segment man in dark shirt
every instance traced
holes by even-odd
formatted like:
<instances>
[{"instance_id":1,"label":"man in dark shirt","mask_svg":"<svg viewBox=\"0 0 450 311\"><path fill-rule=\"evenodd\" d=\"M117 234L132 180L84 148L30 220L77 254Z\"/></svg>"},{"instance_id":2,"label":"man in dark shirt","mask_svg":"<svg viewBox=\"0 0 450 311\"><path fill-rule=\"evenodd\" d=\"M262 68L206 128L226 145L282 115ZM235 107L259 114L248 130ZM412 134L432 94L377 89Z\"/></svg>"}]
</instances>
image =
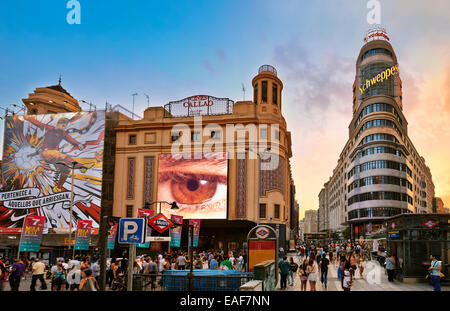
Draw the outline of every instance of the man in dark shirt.
<instances>
[{"instance_id":1,"label":"man in dark shirt","mask_svg":"<svg viewBox=\"0 0 450 311\"><path fill-rule=\"evenodd\" d=\"M321 282L324 287L327 288L327 282L328 266L330 262L326 257L325 252L323 256L321 259L320 264L321 278Z\"/></svg>"},{"instance_id":2,"label":"man in dark shirt","mask_svg":"<svg viewBox=\"0 0 450 311\"><path fill-rule=\"evenodd\" d=\"M19 289L21 278L23 275L26 268L25 264L19 259L15 258L14 261L9 278L10 285L11 289L11 291L18 291Z\"/></svg>"}]
</instances>

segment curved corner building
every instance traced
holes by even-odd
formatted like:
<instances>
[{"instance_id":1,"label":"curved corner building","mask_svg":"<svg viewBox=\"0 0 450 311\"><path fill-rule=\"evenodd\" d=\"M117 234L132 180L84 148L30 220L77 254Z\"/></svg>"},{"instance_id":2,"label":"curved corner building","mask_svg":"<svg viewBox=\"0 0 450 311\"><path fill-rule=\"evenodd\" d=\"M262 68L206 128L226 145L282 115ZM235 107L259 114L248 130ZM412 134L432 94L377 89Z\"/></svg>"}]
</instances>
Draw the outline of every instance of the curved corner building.
<instances>
[{"instance_id":1,"label":"curved corner building","mask_svg":"<svg viewBox=\"0 0 450 311\"><path fill-rule=\"evenodd\" d=\"M404 213L431 213L434 194L434 187L430 170L425 163L425 159L419 155L408 136L407 128L408 124L403 113L402 94L402 86L396 54L384 29L378 28L368 32L356 61L356 75L353 87L353 116L349 126L349 139L342 152L332 176L319 194L319 215L325 215L324 220L318 219L322 227L318 230L342 231L346 226L350 226L353 237L372 235L382 231L385 218Z\"/></svg>"}]
</instances>

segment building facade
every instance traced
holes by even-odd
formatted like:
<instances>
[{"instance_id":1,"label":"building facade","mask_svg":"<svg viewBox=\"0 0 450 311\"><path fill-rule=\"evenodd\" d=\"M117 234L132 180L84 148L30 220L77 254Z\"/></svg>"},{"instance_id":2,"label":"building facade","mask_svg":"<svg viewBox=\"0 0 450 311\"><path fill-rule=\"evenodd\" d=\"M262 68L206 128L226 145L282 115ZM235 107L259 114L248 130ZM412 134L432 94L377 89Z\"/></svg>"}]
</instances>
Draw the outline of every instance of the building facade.
<instances>
[{"instance_id":1,"label":"building facade","mask_svg":"<svg viewBox=\"0 0 450 311\"><path fill-rule=\"evenodd\" d=\"M316 210L307 210L306 212L305 210L304 225L304 233L315 233L319 232L318 221L318 211Z\"/></svg>"},{"instance_id":2,"label":"building facade","mask_svg":"<svg viewBox=\"0 0 450 311\"><path fill-rule=\"evenodd\" d=\"M282 93L283 83L277 76L275 68L266 65L260 67L258 74L252 80L254 100L234 102L226 98L219 98L203 95L189 97L179 101L169 103L163 107L150 107L146 109L142 120L120 119L116 127L116 147L114 199L113 216L132 217L137 215L137 210L145 205L163 199L160 191L166 181L161 175L162 156L174 153L173 149L177 144L183 147L179 154L206 154L205 149L209 152L225 152L227 156L227 173L221 177L226 187L226 213L218 217L195 212L185 215L185 218L201 218L199 247L231 249L244 247L247 234L256 223L272 225L279 233L281 245L285 245L298 223L298 209L293 198L295 194L289 160L292 156L291 145L291 134L287 129L287 125L282 113ZM211 179L216 172L213 167L195 173ZM263 156L270 156L270 161L276 158L277 166L270 169L263 169L264 162L269 161ZM168 218L172 212L167 209L168 205L162 203L161 210ZM180 205L181 199L177 201L177 192L173 192L172 198ZM155 204L150 207L158 213L159 204ZM179 187L184 187L184 180L179 178ZM192 200L184 205L194 202L202 205L199 201ZM192 176L190 183L196 184ZM189 165L196 165L193 159ZM183 188L177 188L181 194ZM259 162L262 166L258 170ZM182 209L186 209L181 203Z\"/></svg>"},{"instance_id":3,"label":"building facade","mask_svg":"<svg viewBox=\"0 0 450 311\"><path fill-rule=\"evenodd\" d=\"M349 138L340 155L332 176L321 191L328 191L328 206L330 227L350 226L353 237L364 236L382 232L385 218L405 213L431 213L434 194L434 186L430 170L408 136L408 123L403 113L402 86L396 54L384 29L380 28L375 35L367 36L356 61L356 74L353 86L353 115L349 125ZM332 213L336 208L338 212Z\"/></svg>"}]
</instances>

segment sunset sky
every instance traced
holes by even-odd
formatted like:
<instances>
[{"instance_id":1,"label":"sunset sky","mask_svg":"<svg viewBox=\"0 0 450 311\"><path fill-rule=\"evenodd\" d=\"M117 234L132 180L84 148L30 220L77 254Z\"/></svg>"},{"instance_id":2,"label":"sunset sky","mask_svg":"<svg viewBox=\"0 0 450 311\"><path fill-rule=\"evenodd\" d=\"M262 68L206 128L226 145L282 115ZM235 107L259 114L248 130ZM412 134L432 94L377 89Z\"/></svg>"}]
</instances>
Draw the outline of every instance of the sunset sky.
<instances>
[{"instance_id":1,"label":"sunset sky","mask_svg":"<svg viewBox=\"0 0 450 311\"><path fill-rule=\"evenodd\" d=\"M356 60L368 27L366 1L342 0L304 1L297 0L157 1L95 1L81 0L81 25L69 25L66 21L66 0L30 1L2 0L0 13L0 106L5 108L14 103L18 103L37 87L57 84L58 77L62 75L62 84L75 98L91 102L103 109L106 101L131 108L132 93L138 92L135 109L140 115L147 106L144 93L149 94L151 106L161 106L170 101L198 94L208 94L219 97L228 97L236 101L242 100L241 83L247 87L247 99L251 98L251 79L255 76L260 65L271 64L277 68L279 78L283 81L283 112L292 135L293 147L292 166L302 218L306 209L318 209L318 192L330 176L348 136L348 126L351 119L352 91ZM403 87L403 101L404 113L409 124L408 133L418 151L425 159L432 172L436 195L442 197L446 206L450 207L450 29L450 2L446 0L419 1L399 0L381 0L381 25L386 28L398 58ZM2 122L0 135L4 135Z\"/></svg>"}]
</instances>

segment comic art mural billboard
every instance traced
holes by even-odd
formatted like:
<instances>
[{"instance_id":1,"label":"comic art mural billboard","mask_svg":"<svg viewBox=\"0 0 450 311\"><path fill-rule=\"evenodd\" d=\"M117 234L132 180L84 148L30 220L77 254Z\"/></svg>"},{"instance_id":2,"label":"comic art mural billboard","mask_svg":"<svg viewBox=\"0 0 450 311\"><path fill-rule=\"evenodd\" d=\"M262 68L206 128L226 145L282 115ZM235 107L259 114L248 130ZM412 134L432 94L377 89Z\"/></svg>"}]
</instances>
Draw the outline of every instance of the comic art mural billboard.
<instances>
[{"instance_id":1,"label":"comic art mural billboard","mask_svg":"<svg viewBox=\"0 0 450 311\"><path fill-rule=\"evenodd\" d=\"M92 228L98 228L100 216L105 116L105 111L86 112L19 116L8 116L5 121L2 173L4 181L2 191L0 195L0 230L4 229L11 230L22 228L25 216L31 214L45 217L45 233L49 228L58 229L69 229L72 179L72 168L74 181L73 223L71 227L75 228L78 220L92 220Z\"/></svg>"}]
</instances>

